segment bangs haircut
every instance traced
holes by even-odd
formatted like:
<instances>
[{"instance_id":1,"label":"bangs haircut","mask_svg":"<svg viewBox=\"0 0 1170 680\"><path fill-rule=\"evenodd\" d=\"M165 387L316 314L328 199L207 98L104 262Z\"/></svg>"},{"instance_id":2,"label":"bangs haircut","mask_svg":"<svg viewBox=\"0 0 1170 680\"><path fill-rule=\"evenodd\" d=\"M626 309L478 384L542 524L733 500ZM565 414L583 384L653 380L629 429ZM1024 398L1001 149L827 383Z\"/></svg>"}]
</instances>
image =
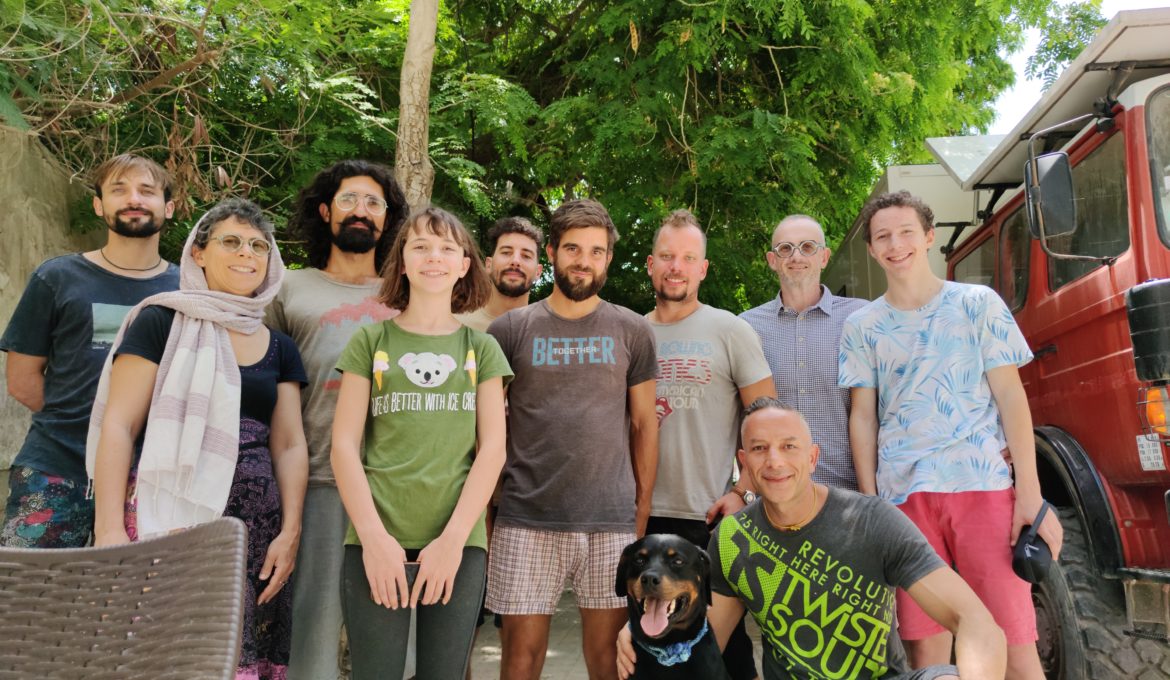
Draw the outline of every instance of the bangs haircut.
<instances>
[{"instance_id":1,"label":"bangs haircut","mask_svg":"<svg viewBox=\"0 0 1170 680\"><path fill-rule=\"evenodd\" d=\"M165 201L169 202L172 197L172 179L170 173L164 168L153 160L140 156L128 153L119 155L105 161L92 172L92 181L95 194L98 198L102 199L102 185L107 181L119 179L132 170L140 170L149 175L156 184L162 189Z\"/></svg>"},{"instance_id":2,"label":"bangs haircut","mask_svg":"<svg viewBox=\"0 0 1170 680\"><path fill-rule=\"evenodd\" d=\"M406 243L412 232L432 234L441 237L449 237L459 245L470 262L467 273L455 283L451 300L451 313L460 314L477 310L487 303L492 286L482 258L473 238L461 221L454 214L435 206L428 206L411 213L398 230L380 273L383 283L379 293L379 301L393 309L405 310L410 300L410 283L403 269L404 251Z\"/></svg>"},{"instance_id":3,"label":"bangs haircut","mask_svg":"<svg viewBox=\"0 0 1170 680\"><path fill-rule=\"evenodd\" d=\"M563 204L553 213L550 219L549 235L550 243L554 251L558 248L562 237L568 230L583 228L604 228L607 232L608 251L612 252L619 235L609 213L601 203L592 199L577 199Z\"/></svg>"},{"instance_id":4,"label":"bangs haircut","mask_svg":"<svg viewBox=\"0 0 1170 680\"><path fill-rule=\"evenodd\" d=\"M881 194L865 204L858 218L863 226L863 237L866 244L871 242L870 222L875 214L880 210L893 207L912 208L917 214L924 232L928 232L934 229L934 216L930 207L921 199L905 190L896 192Z\"/></svg>"}]
</instances>

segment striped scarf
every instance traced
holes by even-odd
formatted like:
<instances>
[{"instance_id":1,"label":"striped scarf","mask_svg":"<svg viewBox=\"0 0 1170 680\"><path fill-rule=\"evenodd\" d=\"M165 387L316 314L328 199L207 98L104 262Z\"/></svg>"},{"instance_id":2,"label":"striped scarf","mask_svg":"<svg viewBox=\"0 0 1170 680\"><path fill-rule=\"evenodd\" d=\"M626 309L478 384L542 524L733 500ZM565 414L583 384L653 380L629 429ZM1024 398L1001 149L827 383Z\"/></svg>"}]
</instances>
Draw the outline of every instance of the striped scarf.
<instances>
[{"instance_id":1,"label":"striped scarf","mask_svg":"<svg viewBox=\"0 0 1170 680\"><path fill-rule=\"evenodd\" d=\"M229 330L251 335L262 327L264 309L279 291L285 268L276 245L269 252L266 278L252 298L209 290L203 269L195 261L191 253L202 219L186 240L180 264L180 290L149 296L127 313L104 365L90 421L86 453L87 474L92 483L101 426L110 395L109 386L112 362L126 330L144 307L156 304L176 311L163 355L159 363L137 471L138 532L141 537L207 522L222 516L234 477L238 453L241 388L240 371L229 337Z\"/></svg>"}]
</instances>

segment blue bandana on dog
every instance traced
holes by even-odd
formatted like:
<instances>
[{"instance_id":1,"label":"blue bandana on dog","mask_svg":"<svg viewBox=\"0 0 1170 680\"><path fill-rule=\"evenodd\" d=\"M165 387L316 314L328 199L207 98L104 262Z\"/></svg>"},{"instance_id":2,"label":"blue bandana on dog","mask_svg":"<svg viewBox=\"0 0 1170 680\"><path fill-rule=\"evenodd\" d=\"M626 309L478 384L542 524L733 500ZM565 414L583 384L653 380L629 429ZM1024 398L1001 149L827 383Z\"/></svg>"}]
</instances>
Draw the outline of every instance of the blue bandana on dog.
<instances>
[{"instance_id":1,"label":"blue bandana on dog","mask_svg":"<svg viewBox=\"0 0 1170 680\"><path fill-rule=\"evenodd\" d=\"M667 667L687 662L692 654L693 648L704 636L708 630L707 620L704 618L702 627L697 636L692 640L670 644L664 647L649 646L634 638L635 642L643 649L655 657L659 665Z\"/></svg>"}]
</instances>

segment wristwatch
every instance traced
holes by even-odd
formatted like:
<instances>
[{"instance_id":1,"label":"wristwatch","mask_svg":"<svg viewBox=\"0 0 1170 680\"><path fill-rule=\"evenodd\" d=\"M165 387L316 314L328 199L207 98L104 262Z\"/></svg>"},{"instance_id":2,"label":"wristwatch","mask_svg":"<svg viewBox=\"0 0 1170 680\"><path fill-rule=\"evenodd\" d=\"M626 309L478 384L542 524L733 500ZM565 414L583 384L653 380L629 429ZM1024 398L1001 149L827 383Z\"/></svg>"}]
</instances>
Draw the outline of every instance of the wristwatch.
<instances>
[{"instance_id":1,"label":"wristwatch","mask_svg":"<svg viewBox=\"0 0 1170 680\"><path fill-rule=\"evenodd\" d=\"M745 505L750 504L756 500L757 496L753 491L742 489L737 485L732 487L732 491L742 498Z\"/></svg>"}]
</instances>

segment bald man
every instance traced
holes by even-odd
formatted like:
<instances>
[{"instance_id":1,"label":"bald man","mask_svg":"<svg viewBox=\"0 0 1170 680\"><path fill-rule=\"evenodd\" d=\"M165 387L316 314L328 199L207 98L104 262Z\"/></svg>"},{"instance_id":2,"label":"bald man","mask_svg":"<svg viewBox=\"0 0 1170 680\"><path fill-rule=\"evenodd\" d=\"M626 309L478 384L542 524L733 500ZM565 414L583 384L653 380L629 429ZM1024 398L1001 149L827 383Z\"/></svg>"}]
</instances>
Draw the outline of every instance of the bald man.
<instances>
[{"instance_id":1,"label":"bald man","mask_svg":"<svg viewBox=\"0 0 1170 680\"><path fill-rule=\"evenodd\" d=\"M821 450L820 462L814 474L815 481L837 488L857 490L858 486L849 444L848 427L850 392L837 386L838 346L844 322L849 315L866 304L865 300L835 296L820 281L821 272L827 264L830 254L821 225L808 215L791 215L782 219L773 231L770 250L766 254L768 265L778 276L780 289L776 298L741 315L760 337L779 399L797 408L809 422L815 442Z\"/></svg>"}]
</instances>

